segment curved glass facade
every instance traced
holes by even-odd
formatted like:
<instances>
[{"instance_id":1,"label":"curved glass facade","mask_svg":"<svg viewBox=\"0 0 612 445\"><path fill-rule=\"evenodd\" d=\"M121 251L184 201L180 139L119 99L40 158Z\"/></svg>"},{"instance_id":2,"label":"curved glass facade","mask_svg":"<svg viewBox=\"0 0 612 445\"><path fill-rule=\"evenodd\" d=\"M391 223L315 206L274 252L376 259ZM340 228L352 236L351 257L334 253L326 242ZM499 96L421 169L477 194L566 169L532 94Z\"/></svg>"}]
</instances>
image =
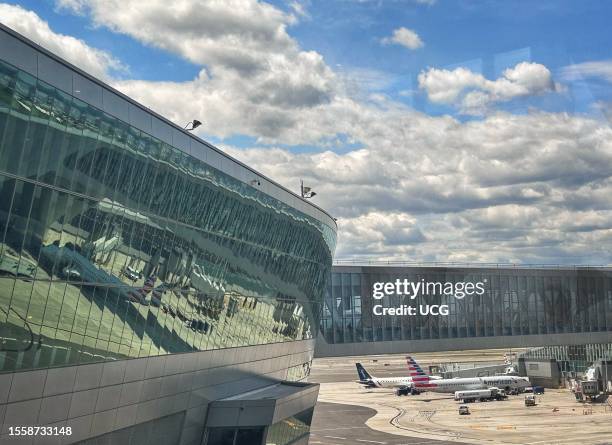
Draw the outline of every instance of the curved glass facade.
<instances>
[{"instance_id":1,"label":"curved glass facade","mask_svg":"<svg viewBox=\"0 0 612 445\"><path fill-rule=\"evenodd\" d=\"M315 335L335 244L336 229L222 172L176 148L8 64L0 62L0 372L114 359L308 339Z\"/></svg>"},{"instance_id":2,"label":"curved glass facade","mask_svg":"<svg viewBox=\"0 0 612 445\"><path fill-rule=\"evenodd\" d=\"M518 267L498 268L426 267L334 266L328 287L320 330L329 344L406 340L425 340L593 332L612 332L612 270L605 268L522 268ZM404 296L391 295L377 301L371 296L374 282L394 282L398 279L412 282L455 283L483 283L484 293L460 298L439 294L419 295L413 300ZM417 307L422 304L449 305L449 315L382 316L373 314L373 307L376 303L388 307L397 307L403 304Z\"/></svg>"}]
</instances>

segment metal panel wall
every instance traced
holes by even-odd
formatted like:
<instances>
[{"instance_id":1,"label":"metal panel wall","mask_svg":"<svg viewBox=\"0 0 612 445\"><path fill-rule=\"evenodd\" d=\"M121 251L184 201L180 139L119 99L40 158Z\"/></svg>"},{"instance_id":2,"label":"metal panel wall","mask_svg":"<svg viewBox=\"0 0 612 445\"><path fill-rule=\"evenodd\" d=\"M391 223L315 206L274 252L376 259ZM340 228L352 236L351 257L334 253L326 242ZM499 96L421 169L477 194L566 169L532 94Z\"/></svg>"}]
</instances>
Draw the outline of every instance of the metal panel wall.
<instances>
[{"instance_id":1,"label":"metal panel wall","mask_svg":"<svg viewBox=\"0 0 612 445\"><path fill-rule=\"evenodd\" d=\"M0 374L0 443L9 440L7 427L16 425L71 426L72 434L59 439L56 443L69 444L184 411L185 419L181 435L181 445L200 445L205 425L208 404L212 401L254 390L287 379L289 369L293 366L309 363L313 355L314 340L308 340L282 345L266 345L171 355L6 374ZM311 407L316 400L309 398Z\"/></svg>"}]
</instances>

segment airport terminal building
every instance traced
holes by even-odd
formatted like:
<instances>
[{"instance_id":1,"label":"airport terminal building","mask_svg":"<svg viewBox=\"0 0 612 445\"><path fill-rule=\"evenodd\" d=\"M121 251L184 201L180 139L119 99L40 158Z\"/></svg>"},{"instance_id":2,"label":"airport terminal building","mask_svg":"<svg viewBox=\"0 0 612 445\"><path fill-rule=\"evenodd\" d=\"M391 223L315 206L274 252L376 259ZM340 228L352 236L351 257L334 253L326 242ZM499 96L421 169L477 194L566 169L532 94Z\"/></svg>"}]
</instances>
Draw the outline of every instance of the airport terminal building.
<instances>
[{"instance_id":1,"label":"airport terminal building","mask_svg":"<svg viewBox=\"0 0 612 445\"><path fill-rule=\"evenodd\" d=\"M0 425L0 443L20 443L15 426L56 426L58 435L34 443L234 445L306 443L319 385L304 382L309 372L336 241L336 224L330 215L186 131L3 26L0 30Z\"/></svg>"},{"instance_id":2,"label":"airport terminal building","mask_svg":"<svg viewBox=\"0 0 612 445\"><path fill-rule=\"evenodd\" d=\"M487 265L466 266L450 265L373 264L367 265L336 264L333 268L326 294L316 352L317 357L434 351L565 345L607 344L612 342L612 268L590 267ZM393 283L399 279L415 283L432 284L433 291L425 295L421 292L414 299L401 295L391 294L379 299L373 298L374 283ZM382 307L418 306L425 305L448 305L448 315L377 315ZM482 286L482 294L464 295L440 292L435 283L445 284L454 289Z\"/></svg>"}]
</instances>

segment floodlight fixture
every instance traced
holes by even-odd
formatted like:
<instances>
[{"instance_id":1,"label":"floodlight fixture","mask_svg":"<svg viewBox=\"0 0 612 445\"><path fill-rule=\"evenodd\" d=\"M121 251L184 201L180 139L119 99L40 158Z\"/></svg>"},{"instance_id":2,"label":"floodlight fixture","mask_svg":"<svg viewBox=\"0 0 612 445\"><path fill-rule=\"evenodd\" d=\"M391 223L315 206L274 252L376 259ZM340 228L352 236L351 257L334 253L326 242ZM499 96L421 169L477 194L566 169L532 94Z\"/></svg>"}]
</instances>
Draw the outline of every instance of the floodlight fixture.
<instances>
[{"instance_id":1,"label":"floodlight fixture","mask_svg":"<svg viewBox=\"0 0 612 445\"><path fill-rule=\"evenodd\" d=\"M194 120L192 121L187 123L184 129L188 131L191 131L203 124L198 120ZM188 127L191 125L191 128Z\"/></svg>"}]
</instances>

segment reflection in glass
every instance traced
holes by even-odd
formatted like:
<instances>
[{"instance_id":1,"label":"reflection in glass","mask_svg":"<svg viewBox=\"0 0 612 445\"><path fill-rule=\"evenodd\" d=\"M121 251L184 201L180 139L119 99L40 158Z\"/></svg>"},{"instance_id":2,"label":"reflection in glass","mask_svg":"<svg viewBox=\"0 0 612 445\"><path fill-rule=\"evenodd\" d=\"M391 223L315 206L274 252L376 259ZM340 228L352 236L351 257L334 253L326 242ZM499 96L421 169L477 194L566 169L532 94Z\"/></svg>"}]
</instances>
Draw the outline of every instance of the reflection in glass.
<instances>
[{"instance_id":1,"label":"reflection in glass","mask_svg":"<svg viewBox=\"0 0 612 445\"><path fill-rule=\"evenodd\" d=\"M319 312L335 246L335 231L331 227L276 200L97 109L9 65L0 64L0 372L104 360L289 341L313 338L319 323ZM291 373L296 380L304 377L297 369Z\"/></svg>"},{"instance_id":2,"label":"reflection in glass","mask_svg":"<svg viewBox=\"0 0 612 445\"><path fill-rule=\"evenodd\" d=\"M313 413L313 407L288 418L282 420L270 426L266 438L266 445L287 445L309 434Z\"/></svg>"}]
</instances>

